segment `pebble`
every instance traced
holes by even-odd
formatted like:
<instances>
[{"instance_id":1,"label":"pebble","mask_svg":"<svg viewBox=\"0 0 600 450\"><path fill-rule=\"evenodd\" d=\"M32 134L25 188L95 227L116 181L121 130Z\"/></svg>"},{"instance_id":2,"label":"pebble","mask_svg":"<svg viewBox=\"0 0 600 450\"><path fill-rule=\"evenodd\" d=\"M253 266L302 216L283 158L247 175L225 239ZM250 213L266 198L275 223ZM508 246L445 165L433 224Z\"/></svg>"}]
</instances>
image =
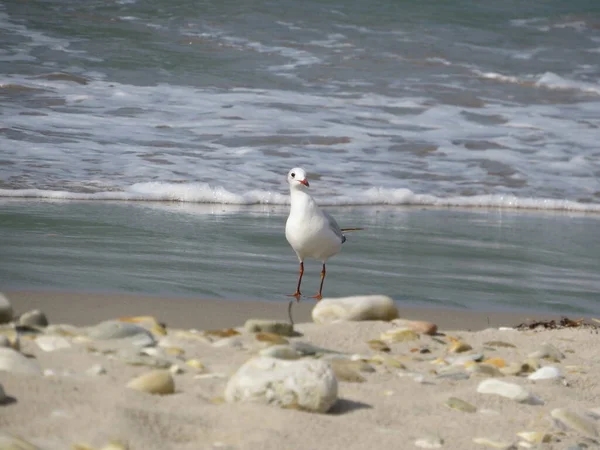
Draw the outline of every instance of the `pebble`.
<instances>
[{"instance_id":1,"label":"pebble","mask_svg":"<svg viewBox=\"0 0 600 450\"><path fill-rule=\"evenodd\" d=\"M88 328L87 333L88 337L98 340L117 340L124 341L132 345L140 347L152 346L156 344L155 338L148 330L141 326L133 323L111 320L109 320Z\"/></svg>"},{"instance_id":2,"label":"pebble","mask_svg":"<svg viewBox=\"0 0 600 450\"><path fill-rule=\"evenodd\" d=\"M14 373L37 375L42 375L42 370L37 360L28 358L12 348L8 348L0 347L0 371L6 371Z\"/></svg>"},{"instance_id":3,"label":"pebble","mask_svg":"<svg viewBox=\"0 0 600 450\"><path fill-rule=\"evenodd\" d=\"M406 369L406 367L401 361L396 358L392 356L376 354L367 361L376 364L381 364L387 367L395 368L400 369Z\"/></svg>"},{"instance_id":4,"label":"pebble","mask_svg":"<svg viewBox=\"0 0 600 450\"><path fill-rule=\"evenodd\" d=\"M168 369L171 374L176 375L181 374L185 372L183 368L180 366L176 364L172 364Z\"/></svg>"},{"instance_id":5,"label":"pebble","mask_svg":"<svg viewBox=\"0 0 600 450\"><path fill-rule=\"evenodd\" d=\"M558 362L559 361L565 358L565 355L557 348L553 345L549 343L544 343L539 350L529 354L529 358L538 359L550 359Z\"/></svg>"},{"instance_id":6,"label":"pebble","mask_svg":"<svg viewBox=\"0 0 600 450\"><path fill-rule=\"evenodd\" d=\"M160 337L167 335L167 331L164 325L161 324L155 317L151 316L131 316L129 317L120 317L117 321L136 324L144 328L155 336Z\"/></svg>"},{"instance_id":7,"label":"pebble","mask_svg":"<svg viewBox=\"0 0 600 450\"><path fill-rule=\"evenodd\" d=\"M420 338L419 334L413 330L409 328L395 328L386 331L380 335L380 339L385 342L390 343L396 343L403 342L412 341L416 340Z\"/></svg>"},{"instance_id":8,"label":"pebble","mask_svg":"<svg viewBox=\"0 0 600 450\"><path fill-rule=\"evenodd\" d=\"M594 421L565 408L556 408L551 411L550 416L555 419L567 427L587 437L594 438L598 438L598 432Z\"/></svg>"},{"instance_id":9,"label":"pebble","mask_svg":"<svg viewBox=\"0 0 600 450\"><path fill-rule=\"evenodd\" d=\"M451 353L460 353L472 350L472 346L467 343L460 341L452 341L450 345L448 351Z\"/></svg>"},{"instance_id":10,"label":"pebble","mask_svg":"<svg viewBox=\"0 0 600 450\"><path fill-rule=\"evenodd\" d=\"M396 325L403 328L407 328L411 329L419 334L432 335L436 334L438 328L436 324L429 322L425 321L421 321L402 319L395 319L391 322Z\"/></svg>"},{"instance_id":11,"label":"pebble","mask_svg":"<svg viewBox=\"0 0 600 450\"><path fill-rule=\"evenodd\" d=\"M106 374L107 372L105 368L102 365L98 364L93 365L93 366L86 370L86 375L92 376L96 376Z\"/></svg>"},{"instance_id":12,"label":"pebble","mask_svg":"<svg viewBox=\"0 0 600 450\"><path fill-rule=\"evenodd\" d=\"M190 359L185 362L186 364L187 365L194 368L199 370L203 370L206 368L205 366L200 360L196 359Z\"/></svg>"},{"instance_id":13,"label":"pebble","mask_svg":"<svg viewBox=\"0 0 600 450\"><path fill-rule=\"evenodd\" d=\"M484 360L483 363L495 366L499 369L504 367L506 366L506 362L503 358L499 358L497 357L495 358L489 358Z\"/></svg>"},{"instance_id":14,"label":"pebble","mask_svg":"<svg viewBox=\"0 0 600 450\"><path fill-rule=\"evenodd\" d=\"M417 447L429 449L442 448L444 441L438 436L426 436L415 440L414 445Z\"/></svg>"},{"instance_id":15,"label":"pebble","mask_svg":"<svg viewBox=\"0 0 600 450\"><path fill-rule=\"evenodd\" d=\"M513 443L507 442L497 441L484 437L476 437L478 438L473 438L473 442L477 444L485 446L489 448L504 450L516 450L517 447Z\"/></svg>"},{"instance_id":16,"label":"pebble","mask_svg":"<svg viewBox=\"0 0 600 450\"><path fill-rule=\"evenodd\" d=\"M175 392L175 385L174 380L170 372L163 370L156 370L141 375L131 380L127 385L128 388L152 394L163 395L171 394Z\"/></svg>"},{"instance_id":17,"label":"pebble","mask_svg":"<svg viewBox=\"0 0 600 450\"><path fill-rule=\"evenodd\" d=\"M286 345L290 342L285 338L277 334L268 332L261 332L254 334L257 341L271 345Z\"/></svg>"},{"instance_id":18,"label":"pebble","mask_svg":"<svg viewBox=\"0 0 600 450\"><path fill-rule=\"evenodd\" d=\"M545 366L540 368L533 373L526 377L531 380L545 380L558 379L563 377L562 371L558 367L552 366Z\"/></svg>"},{"instance_id":19,"label":"pebble","mask_svg":"<svg viewBox=\"0 0 600 450\"><path fill-rule=\"evenodd\" d=\"M384 342L382 340L376 339L372 339L367 342L367 343L369 347L370 348L375 351L386 352L390 352L391 350L389 346Z\"/></svg>"},{"instance_id":20,"label":"pebble","mask_svg":"<svg viewBox=\"0 0 600 450\"><path fill-rule=\"evenodd\" d=\"M454 397L449 397L444 404L449 408L458 410L464 412L470 413L474 413L477 411L477 407L461 399Z\"/></svg>"},{"instance_id":21,"label":"pebble","mask_svg":"<svg viewBox=\"0 0 600 450\"><path fill-rule=\"evenodd\" d=\"M398 311L393 299L387 296L379 295L369 295L367 296L358 296L335 298L329 298L323 299L316 304L312 311L312 318L315 323L325 324L337 321L356 321L375 320L390 321L399 317Z\"/></svg>"},{"instance_id":22,"label":"pebble","mask_svg":"<svg viewBox=\"0 0 600 450\"><path fill-rule=\"evenodd\" d=\"M516 348L516 346L510 343L509 343L502 341L488 341L483 343L483 345L491 347L510 348Z\"/></svg>"},{"instance_id":23,"label":"pebble","mask_svg":"<svg viewBox=\"0 0 600 450\"><path fill-rule=\"evenodd\" d=\"M542 432L528 431L517 432L517 436L530 443L533 444L547 443L550 442L551 437L549 434Z\"/></svg>"},{"instance_id":24,"label":"pebble","mask_svg":"<svg viewBox=\"0 0 600 450\"><path fill-rule=\"evenodd\" d=\"M494 378L490 378L480 382L477 388L477 393L488 394L493 394L514 400L521 403L536 404L540 404L541 400L538 399L521 386L517 384L502 381Z\"/></svg>"},{"instance_id":25,"label":"pebble","mask_svg":"<svg viewBox=\"0 0 600 450\"><path fill-rule=\"evenodd\" d=\"M324 413L330 409L337 401L338 386L337 379L329 363L325 361L310 359L305 359L289 361L265 357L256 357L243 364L228 381L225 391L225 398L227 402L258 402L276 406Z\"/></svg>"},{"instance_id":26,"label":"pebble","mask_svg":"<svg viewBox=\"0 0 600 450\"><path fill-rule=\"evenodd\" d=\"M37 327L44 328L48 326L49 322L46 316L43 312L38 309L34 309L25 313L20 316L18 321L19 325Z\"/></svg>"},{"instance_id":27,"label":"pebble","mask_svg":"<svg viewBox=\"0 0 600 450\"><path fill-rule=\"evenodd\" d=\"M362 361L354 361L345 359L341 359L329 359L329 361L338 381L361 383L366 381L366 378L361 375L358 371L369 372L373 372L374 370L372 366Z\"/></svg>"},{"instance_id":28,"label":"pebble","mask_svg":"<svg viewBox=\"0 0 600 450\"><path fill-rule=\"evenodd\" d=\"M243 342L240 336L236 335L232 335L232 336L214 341L212 344L213 347L218 348L228 347L233 348L243 348Z\"/></svg>"},{"instance_id":29,"label":"pebble","mask_svg":"<svg viewBox=\"0 0 600 450\"><path fill-rule=\"evenodd\" d=\"M323 354L340 354L340 352L317 346L306 342L300 341L295 341L290 344L293 348L304 356L313 356Z\"/></svg>"},{"instance_id":30,"label":"pebble","mask_svg":"<svg viewBox=\"0 0 600 450\"><path fill-rule=\"evenodd\" d=\"M4 294L0 293L0 324L7 323L11 322L13 318L13 311L12 306L7 298Z\"/></svg>"},{"instance_id":31,"label":"pebble","mask_svg":"<svg viewBox=\"0 0 600 450\"><path fill-rule=\"evenodd\" d=\"M35 342L40 349L46 352L50 352L62 349L70 348L71 344L69 340L61 336L45 335L39 335L35 340Z\"/></svg>"},{"instance_id":32,"label":"pebble","mask_svg":"<svg viewBox=\"0 0 600 450\"><path fill-rule=\"evenodd\" d=\"M298 359L302 356L300 352L288 345L274 345L261 350L260 350L259 354L262 356L288 360L293 360Z\"/></svg>"},{"instance_id":33,"label":"pebble","mask_svg":"<svg viewBox=\"0 0 600 450\"><path fill-rule=\"evenodd\" d=\"M496 366L484 363L476 363L474 362L466 365L466 369L469 373L477 375L481 375L489 377L500 377L505 376Z\"/></svg>"},{"instance_id":34,"label":"pebble","mask_svg":"<svg viewBox=\"0 0 600 450\"><path fill-rule=\"evenodd\" d=\"M286 322L282 322L269 320L252 319L248 319L245 323L244 327L247 332L253 333L260 332L264 332L271 333L283 336L294 336L294 329L292 324Z\"/></svg>"}]
</instances>

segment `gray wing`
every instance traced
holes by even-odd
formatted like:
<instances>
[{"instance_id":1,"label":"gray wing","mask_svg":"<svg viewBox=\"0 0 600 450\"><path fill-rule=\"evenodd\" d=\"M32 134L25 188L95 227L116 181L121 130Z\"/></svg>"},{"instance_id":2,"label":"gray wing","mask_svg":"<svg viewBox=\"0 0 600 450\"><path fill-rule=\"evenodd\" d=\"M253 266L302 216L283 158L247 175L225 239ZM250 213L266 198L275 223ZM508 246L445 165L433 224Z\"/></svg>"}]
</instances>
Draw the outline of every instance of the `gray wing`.
<instances>
[{"instance_id":1,"label":"gray wing","mask_svg":"<svg viewBox=\"0 0 600 450\"><path fill-rule=\"evenodd\" d=\"M322 211L327 220L328 220L329 228L340 238L342 243L346 242L346 238L343 234L341 229L335 219L330 214L325 211Z\"/></svg>"}]
</instances>

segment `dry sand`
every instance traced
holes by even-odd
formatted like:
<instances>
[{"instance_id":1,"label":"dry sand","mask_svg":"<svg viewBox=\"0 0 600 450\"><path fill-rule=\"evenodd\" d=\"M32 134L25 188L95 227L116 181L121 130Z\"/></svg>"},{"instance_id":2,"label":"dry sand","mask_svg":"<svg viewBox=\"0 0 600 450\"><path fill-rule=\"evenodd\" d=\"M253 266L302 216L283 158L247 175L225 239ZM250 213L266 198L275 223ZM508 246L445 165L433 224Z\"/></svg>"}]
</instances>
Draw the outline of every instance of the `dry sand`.
<instances>
[{"instance_id":1,"label":"dry sand","mask_svg":"<svg viewBox=\"0 0 600 450\"><path fill-rule=\"evenodd\" d=\"M43 368L55 374L48 376L29 376L0 372L0 382L9 398L0 408L0 432L17 434L44 449L68 449L77 442L101 449L109 440L121 440L131 449L157 450L176 449L412 449L419 438L433 446L439 437L443 449L485 449L487 445L475 443L473 438L486 438L498 444L516 445L521 441L516 432L535 431L546 433L549 441L529 448L566 449L578 443L586 446L571 448L600 448L592 431L561 429L549 414L556 408L567 408L581 415L584 424L598 426L589 411L600 406L600 336L590 328L532 331L499 330L498 326L511 326L528 319L521 314L490 314L420 310L400 311L403 317L437 322L441 332L438 336L421 336L417 340L390 344L389 356L402 363L404 368L371 362L374 372L360 372L365 382L340 382L338 402L328 414L316 414L256 404L224 404L221 399L229 376L265 345L246 331L222 347L205 339L185 338L176 329L209 329L240 326L249 318L286 319L286 304L155 298L118 295L6 292L17 314L36 307L46 312L51 322L87 325L122 316L151 315L168 325L168 335L184 353L179 356L184 373L175 375L176 393L159 397L126 388L127 381L151 368L131 365L109 353L91 352L88 343L74 343L70 348L47 352L41 350L32 338L22 337L22 351L37 358ZM449 335L463 341L474 348L462 354L483 353L485 358L500 358L507 363L522 362L545 343L551 343L565 355L561 360L540 359L539 364L560 367L565 378L532 382L524 375L497 378L522 386L544 402L535 406L494 395L477 393L477 387L487 376L471 374L468 378L440 376L448 366L439 362L459 355L449 353ZM382 322L348 322L325 325L310 324L311 301L295 305L296 329L302 336L290 338L345 353L363 355L367 360L377 354L367 343L395 325ZM472 414L447 407L445 402L454 396L478 408ZM86 369L99 364L108 372L103 375L86 375ZM200 359L205 369L195 369L184 364L188 359ZM464 364L452 371L466 372Z\"/></svg>"}]
</instances>

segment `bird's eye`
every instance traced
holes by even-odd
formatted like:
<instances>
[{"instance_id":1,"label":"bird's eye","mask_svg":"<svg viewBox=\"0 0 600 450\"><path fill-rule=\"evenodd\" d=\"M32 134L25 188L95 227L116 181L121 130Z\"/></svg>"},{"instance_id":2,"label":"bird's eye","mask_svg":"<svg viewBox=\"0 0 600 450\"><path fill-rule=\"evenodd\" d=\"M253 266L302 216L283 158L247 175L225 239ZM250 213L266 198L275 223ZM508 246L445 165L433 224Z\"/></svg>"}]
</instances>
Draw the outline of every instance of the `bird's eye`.
<instances>
[{"instance_id":1,"label":"bird's eye","mask_svg":"<svg viewBox=\"0 0 600 450\"><path fill-rule=\"evenodd\" d=\"M291 173L291 177L294 178L295 178L295 173Z\"/></svg>"}]
</instances>

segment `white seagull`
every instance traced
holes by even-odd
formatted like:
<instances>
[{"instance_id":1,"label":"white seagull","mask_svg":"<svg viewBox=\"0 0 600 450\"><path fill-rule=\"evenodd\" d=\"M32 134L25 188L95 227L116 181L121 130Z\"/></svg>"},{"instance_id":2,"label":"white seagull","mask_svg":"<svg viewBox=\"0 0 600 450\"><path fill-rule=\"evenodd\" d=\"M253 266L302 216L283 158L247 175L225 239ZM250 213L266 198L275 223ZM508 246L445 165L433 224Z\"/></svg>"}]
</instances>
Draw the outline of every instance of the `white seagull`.
<instances>
[{"instance_id":1,"label":"white seagull","mask_svg":"<svg viewBox=\"0 0 600 450\"><path fill-rule=\"evenodd\" d=\"M321 281L318 293L310 298L320 300L322 296L322 290L326 272L326 261L339 252L346 239L344 232L362 230L362 228L340 228L335 219L328 213L320 209L315 201L308 192L309 184L305 170L301 168L294 168L289 171L287 178L290 189L291 207L285 230L286 238L298 257L300 264L299 275L296 292L290 295L298 300L301 296L300 288L304 269L304 259L310 257L322 261Z\"/></svg>"}]
</instances>

